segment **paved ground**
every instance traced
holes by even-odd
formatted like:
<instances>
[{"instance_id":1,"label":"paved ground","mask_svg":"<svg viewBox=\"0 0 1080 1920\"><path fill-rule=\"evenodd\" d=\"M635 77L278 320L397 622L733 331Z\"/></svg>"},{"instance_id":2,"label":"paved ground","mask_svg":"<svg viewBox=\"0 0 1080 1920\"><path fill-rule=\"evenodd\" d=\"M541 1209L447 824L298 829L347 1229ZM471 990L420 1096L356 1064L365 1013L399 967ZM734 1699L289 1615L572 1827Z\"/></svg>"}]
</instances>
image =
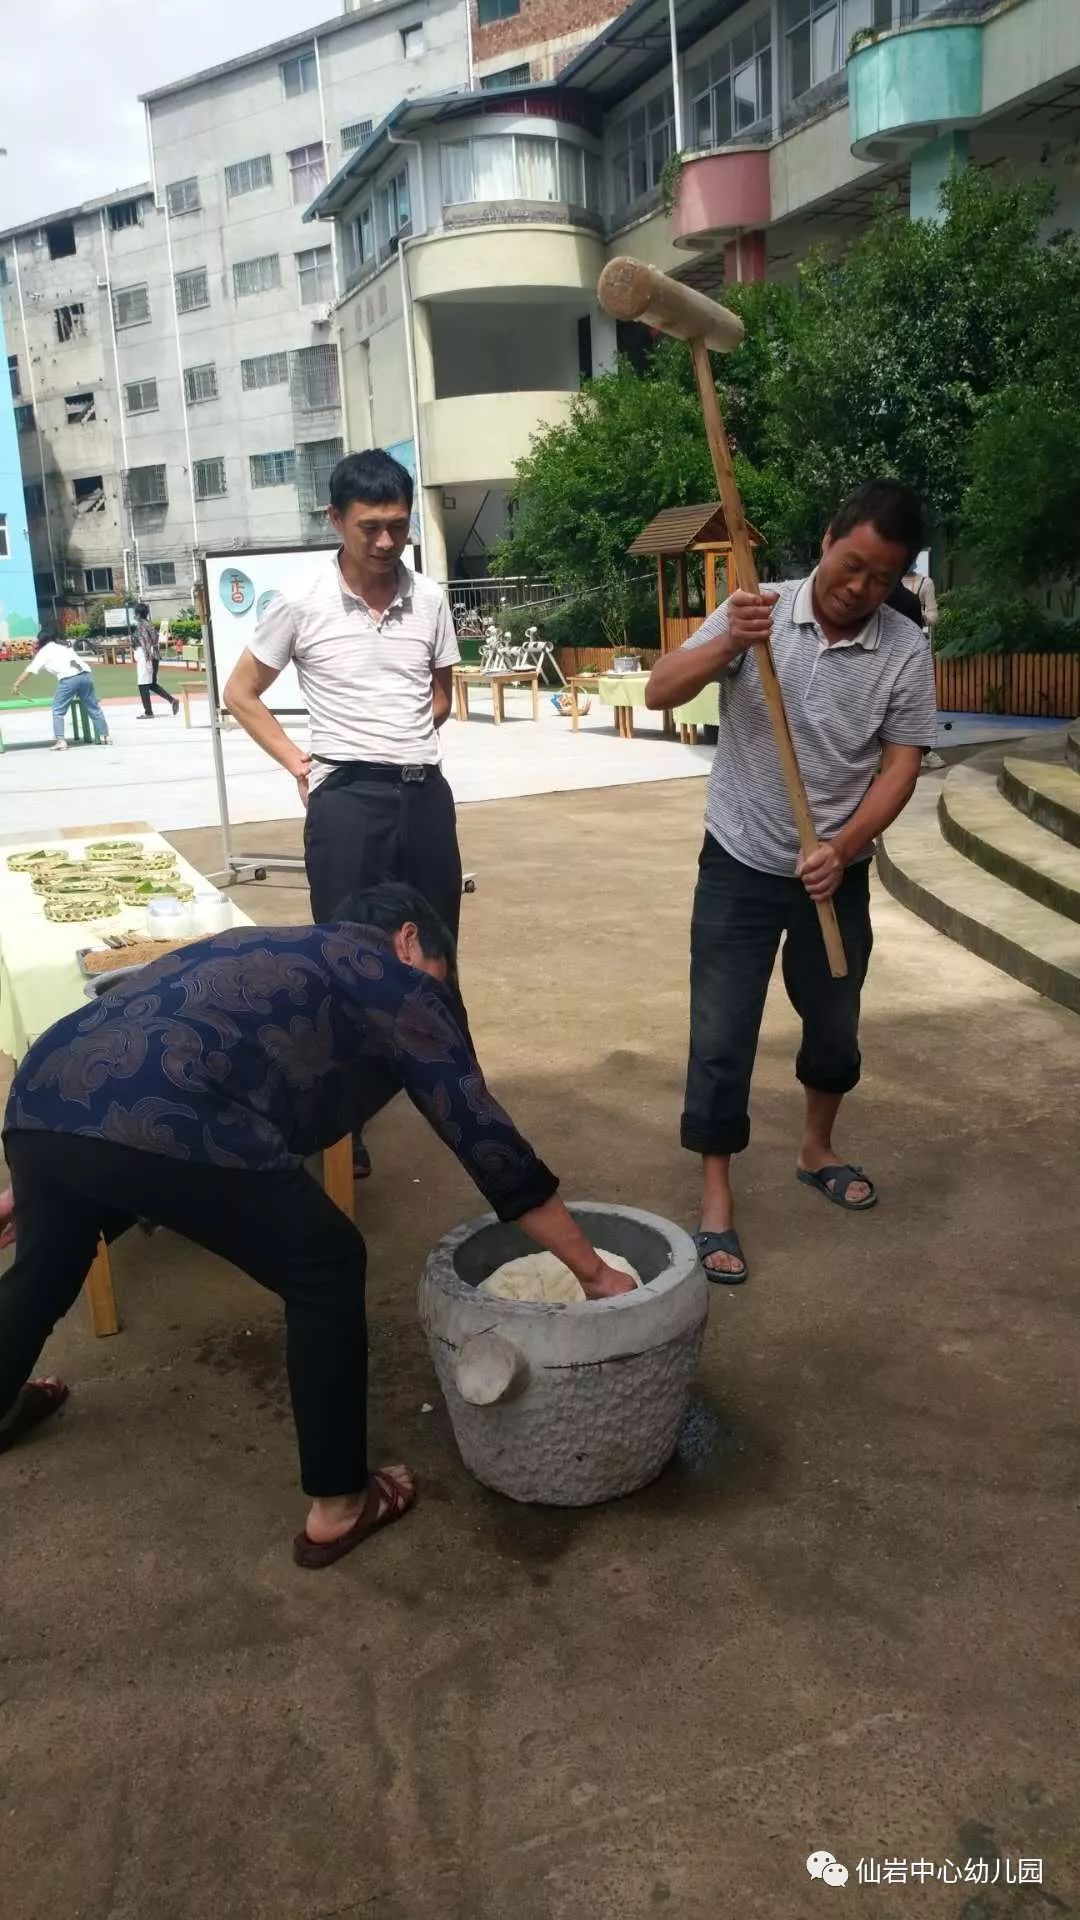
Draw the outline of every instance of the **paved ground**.
<instances>
[{"instance_id":1,"label":"paved ground","mask_svg":"<svg viewBox=\"0 0 1080 1920\"><path fill-rule=\"evenodd\" d=\"M404 1104L371 1130L377 1172L361 1196L371 1255L374 1421L380 1458L407 1457L419 1470L423 1503L403 1525L320 1577L293 1570L287 1538L299 1515L275 1302L165 1235L117 1251L125 1332L94 1344L79 1307L48 1353L78 1389L56 1428L0 1462L3 1535L0 1667L0 1879L4 1920L463 1920L803 1920L836 1909L880 1920L1042 1920L1079 1911L1076 1546L1080 1504L1074 1155L1080 1024L925 928L881 893L865 1037L869 1073L843 1142L882 1182L885 1204L868 1218L847 1218L793 1183L793 1022L781 995L769 1007L741 1193L751 1285L715 1294L684 1457L645 1495L588 1513L519 1509L472 1484L456 1457L413 1311L416 1276L430 1242L478 1205L458 1169ZM578 1195L628 1200L693 1223L695 1168L675 1145L685 1033L685 934L702 792L681 782L463 808L462 838L481 890L465 903L464 972L478 1042L496 1086ZM859 1857L971 1868L989 1882L858 1885ZM243 903L271 920L299 917L304 895L246 888ZM809 1881L804 1861L826 1847L853 1871L845 1891ZM1044 1861L1045 1885L1007 1886L1020 1855ZM215 860L213 835L177 835L185 854Z\"/></svg>"}]
</instances>

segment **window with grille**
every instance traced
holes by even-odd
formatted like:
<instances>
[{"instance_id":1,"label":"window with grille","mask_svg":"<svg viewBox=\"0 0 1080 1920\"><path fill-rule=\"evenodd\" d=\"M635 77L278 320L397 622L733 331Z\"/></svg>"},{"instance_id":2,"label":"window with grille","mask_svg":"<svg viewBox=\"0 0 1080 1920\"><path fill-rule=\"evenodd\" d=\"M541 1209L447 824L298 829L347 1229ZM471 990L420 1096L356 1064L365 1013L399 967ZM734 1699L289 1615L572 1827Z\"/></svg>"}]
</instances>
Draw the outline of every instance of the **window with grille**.
<instances>
[{"instance_id":1,"label":"window with grille","mask_svg":"<svg viewBox=\"0 0 1080 1920\"><path fill-rule=\"evenodd\" d=\"M198 176L191 176L167 185L166 196L168 214L173 217L197 211L201 209L201 201Z\"/></svg>"},{"instance_id":2,"label":"window with grille","mask_svg":"<svg viewBox=\"0 0 1080 1920\"><path fill-rule=\"evenodd\" d=\"M150 320L150 306L147 286L144 284L127 288L113 290L113 306L115 325L120 329L144 323Z\"/></svg>"},{"instance_id":3,"label":"window with grille","mask_svg":"<svg viewBox=\"0 0 1080 1920\"><path fill-rule=\"evenodd\" d=\"M39 512L44 509L45 499L44 485L40 482L30 482L24 488L24 499L26 508L29 513Z\"/></svg>"},{"instance_id":4,"label":"window with grille","mask_svg":"<svg viewBox=\"0 0 1080 1920\"><path fill-rule=\"evenodd\" d=\"M65 396L65 410L67 424L82 424L92 422L96 419L95 397L93 392L82 392Z\"/></svg>"},{"instance_id":5,"label":"window with grille","mask_svg":"<svg viewBox=\"0 0 1080 1920\"><path fill-rule=\"evenodd\" d=\"M317 195L326 184L326 172L325 153L323 143L319 142L287 152L287 157L289 164L293 204L305 205Z\"/></svg>"},{"instance_id":6,"label":"window with grille","mask_svg":"<svg viewBox=\"0 0 1080 1920\"><path fill-rule=\"evenodd\" d=\"M183 271L175 275L175 284L177 308L180 313L186 313L209 306L208 277L205 267Z\"/></svg>"},{"instance_id":7,"label":"window with grille","mask_svg":"<svg viewBox=\"0 0 1080 1920\"><path fill-rule=\"evenodd\" d=\"M206 363L193 367L184 369L183 377L185 400L189 406L216 399L218 395L218 385L216 367L213 363Z\"/></svg>"},{"instance_id":8,"label":"window with grille","mask_svg":"<svg viewBox=\"0 0 1080 1920\"><path fill-rule=\"evenodd\" d=\"M295 476L295 455L293 449L249 455L250 480L252 488L260 488L291 484Z\"/></svg>"},{"instance_id":9,"label":"window with grille","mask_svg":"<svg viewBox=\"0 0 1080 1920\"><path fill-rule=\"evenodd\" d=\"M226 470L224 457L194 461L193 470L196 499L203 500L226 495Z\"/></svg>"},{"instance_id":10,"label":"window with grille","mask_svg":"<svg viewBox=\"0 0 1080 1920\"><path fill-rule=\"evenodd\" d=\"M316 55L312 52L300 55L279 63L285 96L291 98L315 90L318 82Z\"/></svg>"},{"instance_id":11,"label":"window with grille","mask_svg":"<svg viewBox=\"0 0 1080 1920\"><path fill-rule=\"evenodd\" d=\"M270 255L235 263L233 269L234 291L237 298L272 290L280 285L280 266L279 255Z\"/></svg>"},{"instance_id":12,"label":"window with grille","mask_svg":"<svg viewBox=\"0 0 1080 1920\"><path fill-rule=\"evenodd\" d=\"M85 311L82 303L72 303L54 309L54 318L58 342L65 344L72 339L85 337Z\"/></svg>"},{"instance_id":13,"label":"window with grille","mask_svg":"<svg viewBox=\"0 0 1080 1920\"><path fill-rule=\"evenodd\" d=\"M478 23L482 26L488 25L502 19L516 16L520 10L520 0L478 0Z\"/></svg>"},{"instance_id":14,"label":"window with grille","mask_svg":"<svg viewBox=\"0 0 1080 1920\"><path fill-rule=\"evenodd\" d=\"M176 570L175 563L171 561L160 561L156 562L144 562L142 567L143 585L148 589L174 586L176 582Z\"/></svg>"},{"instance_id":15,"label":"window with grille","mask_svg":"<svg viewBox=\"0 0 1080 1920\"><path fill-rule=\"evenodd\" d=\"M108 210L109 226L114 231L119 231L142 224L142 201L133 199L113 204Z\"/></svg>"},{"instance_id":16,"label":"window with grille","mask_svg":"<svg viewBox=\"0 0 1080 1920\"><path fill-rule=\"evenodd\" d=\"M93 566L84 568L84 587L87 594L112 594L114 586L114 575L112 567L102 566Z\"/></svg>"},{"instance_id":17,"label":"window with grille","mask_svg":"<svg viewBox=\"0 0 1080 1920\"><path fill-rule=\"evenodd\" d=\"M226 191L229 198L234 198L255 190L272 185L272 162L270 154L266 154L230 165L225 168Z\"/></svg>"},{"instance_id":18,"label":"window with grille","mask_svg":"<svg viewBox=\"0 0 1080 1920\"><path fill-rule=\"evenodd\" d=\"M674 152L674 103L672 89L666 86L641 108L626 117L613 131L613 179L615 208L621 208L658 189L664 165Z\"/></svg>"},{"instance_id":19,"label":"window with grille","mask_svg":"<svg viewBox=\"0 0 1080 1920\"><path fill-rule=\"evenodd\" d=\"M21 383L17 355L9 355L7 364L11 389L11 397L17 401L21 395Z\"/></svg>"},{"instance_id":20,"label":"window with grille","mask_svg":"<svg viewBox=\"0 0 1080 1920\"><path fill-rule=\"evenodd\" d=\"M161 464L128 469L125 475L125 497L130 507L137 508L168 506L168 497L165 466Z\"/></svg>"},{"instance_id":21,"label":"window with grille","mask_svg":"<svg viewBox=\"0 0 1080 1920\"><path fill-rule=\"evenodd\" d=\"M289 377L288 368L288 355L284 352L276 352L241 360L242 390L254 390L286 383Z\"/></svg>"},{"instance_id":22,"label":"window with grille","mask_svg":"<svg viewBox=\"0 0 1080 1920\"><path fill-rule=\"evenodd\" d=\"M158 404L157 378L125 384L125 410L130 415L157 410Z\"/></svg>"},{"instance_id":23,"label":"window with grille","mask_svg":"<svg viewBox=\"0 0 1080 1920\"><path fill-rule=\"evenodd\" d=\"M290 355L290 388L293 407L299 411L313 411L329 408L337 408L340 404L340 384L337 352L335 346L319 344L295 351Z\"/></svg>"},{"instance_id":24,"label":"window with grille","mask_svg":"<svg viewBox=\"0 0 1080 1920\"><path fill-rule=\"evenodd\" d=\"M352 151L363 145L370 136L373 129L373 120L365 119L342 128L340 134L341 148L346 152Z\"/></svg>"},{"instance_id":25,"label":"window with grille","mask_svg":"<svg viewBox=\"0 0 1080 1920\"><path fill-rule=\"evenodd\" d=\"M296 480L301 511L309 513L321 512L329 503L330 480L334 470L344 453L344 441L338 437L330 440L303 444L296 451Z\"/></svg>"},{"instance_id":26,"label":"window with grille","mask_svg":"<svg viewBox=\"0 0 1080 1920\"><path fill-rule=\"evenodd\" d=\"M332 250L327 246L301 252L296 255L301 305L326 302L334 297L334 284Z\"/></svg>"},{"instance_id":27,"label":"window with grille","mask_svg":"<svg viewBox=\"0 0 1080 1920\"><path fill-rule=\"evenodd\" d=\"M14 413L17 432L22 433L34 430L35 421L33 405L25 403L14 407Z\"/></svg>"},{"instance_id":28,"label":"window with grille","mask_svg":"<svg viewBox=\"0 0 1080 1920\"><path fill-rule=\"evenodd\" d=\"M480 90L500 90L524 85L529 83L531 76L531 67L526 63L482 76L480 80Z\"/></svg>"}]
</instances>

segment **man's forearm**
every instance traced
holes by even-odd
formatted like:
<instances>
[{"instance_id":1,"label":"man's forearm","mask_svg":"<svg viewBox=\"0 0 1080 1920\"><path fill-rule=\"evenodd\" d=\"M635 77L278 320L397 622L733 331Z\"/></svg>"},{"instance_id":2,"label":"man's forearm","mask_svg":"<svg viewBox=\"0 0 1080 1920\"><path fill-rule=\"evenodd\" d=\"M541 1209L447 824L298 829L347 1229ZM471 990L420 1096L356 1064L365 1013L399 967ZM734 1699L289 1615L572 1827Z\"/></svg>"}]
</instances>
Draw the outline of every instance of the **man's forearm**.
<instances>
[{"instance_id":1,"label":"man's forearm","mask_svg":"<svg viewBox=\"0 0 1080 1920\"><path fill-rule=\"evenodd\" d=\"M300 748L288 736L278 720L258 696L231 693L227 685L224 699L228 710L253 740L290 773L297 775L304 757Z\"/></svg>"},{"instance_id":2,"label":"man's forearm","mask_svg":"<svg viewBox=\"0 0 1080 1920\"><path fill-rule=\"evenodd\" d=\"M871 842L897 818L912 796L917 782L918 765L912 775L906 768L887 770L873 782L862 802L842 829L832 837L832 843L845 866L860 856Z\"/></svg>"},{"instance_id":3,"label":"man's forearm","mask_svg":"<svg viewBox=\"0 0 1080 1920\"><path fill-rule=\"evenodd\" d=\"M740 652L727 633L723 633L699 648L680 649L663 656L652 669L645 691L645 705L652 710L668 710L688 702L730 668Z\"/></svg>"}]
</instances>

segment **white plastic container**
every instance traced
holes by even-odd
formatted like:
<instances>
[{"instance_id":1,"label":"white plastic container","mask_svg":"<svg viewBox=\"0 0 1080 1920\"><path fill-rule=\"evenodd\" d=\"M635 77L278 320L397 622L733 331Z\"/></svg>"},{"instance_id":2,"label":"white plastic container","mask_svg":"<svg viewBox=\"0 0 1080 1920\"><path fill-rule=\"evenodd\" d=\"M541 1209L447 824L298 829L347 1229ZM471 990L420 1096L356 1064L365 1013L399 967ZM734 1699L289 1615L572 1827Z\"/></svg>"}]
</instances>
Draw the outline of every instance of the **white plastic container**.
<instances>
[{"instance_id":1,"label":"white plastic container","mask_svg":"<svg viewBox=\"0 0 1080 1920\"><path fill-rule=\"evenodd\" d=\"M215 889L198 890L191 905L190 919L192 935L207 936L230 929L233 924L232 903L225 894Z\"/></svg>"},{"instance_id":2,"label":"white plastic container","mask_svg":"<svg viewBox=\"0 0 1080 1920\"><path fill-rule=\"evenodd\" d=\"M146 912L146 928L150 938L160 940L176 940L188 937L191 931L191 911L188 904L171 895L157 895L148 900Z\"/></svg>"}]
</instances>

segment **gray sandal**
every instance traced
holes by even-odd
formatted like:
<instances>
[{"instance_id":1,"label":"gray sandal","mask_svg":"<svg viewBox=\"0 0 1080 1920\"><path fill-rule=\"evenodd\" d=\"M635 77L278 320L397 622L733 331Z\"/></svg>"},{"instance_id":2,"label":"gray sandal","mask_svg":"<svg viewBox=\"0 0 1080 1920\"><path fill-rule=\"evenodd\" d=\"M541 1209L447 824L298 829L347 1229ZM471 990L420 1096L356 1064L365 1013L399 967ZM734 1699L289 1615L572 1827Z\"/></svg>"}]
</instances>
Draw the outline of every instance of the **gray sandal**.
<instances>
[{"instance_id":1,"label":"gray sandal","mask_svg":"<svg viewBox=\"0 0 1080 1920\"><path fill-rule=\"evenodd\" d=\"M850 1211L866 1211L878 1203L878 1194L862 1167L850 1164L827 1166L815 1172L796 1168L796 1180L820 1191L830 1202ZM856 1182L865 1182L871 1189L866 1198L857 1202L849 1201L846 1197L849 1187Z\"/></svg>"},{"instance_id":2,"label":"gray sandal","mask_svg":"<svg viewBox=\"0 0 1080 1920\"><path fill-rule=\"evenodd\" d=\"M732 1229L718 1231L702 1230L692 1235L706 1279L711 1282L722 1284L742 1284L748 1277L748 1268L736 1230ZM709 1255L722 1253L741 1261L741 1269L725 1271L709 1267L706 1262Z\"/></svg>"}]
</instances>

